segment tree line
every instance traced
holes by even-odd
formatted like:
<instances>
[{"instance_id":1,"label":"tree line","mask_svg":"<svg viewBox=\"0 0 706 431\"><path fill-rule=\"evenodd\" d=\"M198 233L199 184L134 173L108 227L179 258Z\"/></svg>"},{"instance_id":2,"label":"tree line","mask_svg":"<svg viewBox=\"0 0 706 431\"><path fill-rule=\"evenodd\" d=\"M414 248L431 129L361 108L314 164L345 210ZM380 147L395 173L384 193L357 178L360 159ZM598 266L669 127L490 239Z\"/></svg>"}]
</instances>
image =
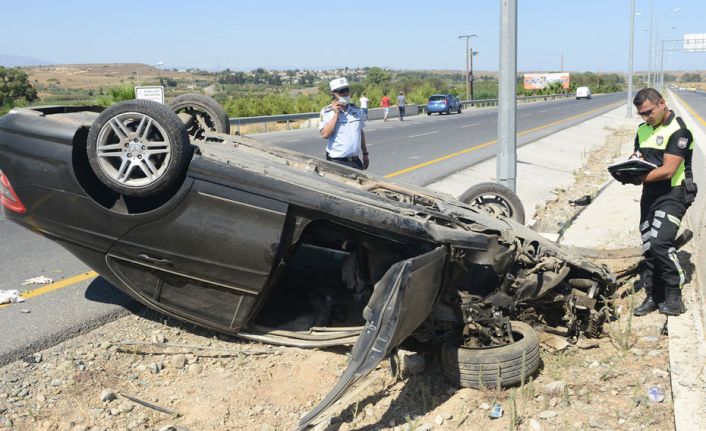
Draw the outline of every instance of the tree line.
<instances>
[{"instance_id":1,"label":"tree line","mask_svg":"<svg viewBox=\"0 0 706 431\"><path fill-rule=\"evenodd\" d=\"M199 88L209 87L209 94L221 103L229 117L242 117L317 112L331 101L327 79L316 83L318 78L312 73L293 70L273 72L260 68L249 73L226 71L214 73L204 72L205 79L199 82ZM406 97L407 103L424 105L432 94L454 94L462 100L466 99L465 73L437 73L425 71L393 71L377 67L364 68L364 76L352 74L349 79L352 100L355 104L363 94L370 100L369 107L376 107L385 93L393 100L401 91ZM541 90L524 90L522 74L517 76L517 96L525 96L574 92L577 86L589 86L594 94L625 90L625 76L617 73L570 73L570 86L567 90L555 83ZM0 115L15 106L24 106L39 100L36 89L29 82L27 74L22 69L0 67ZM64 96L66 100L52 98L51 103L92 104L108 105L134 97L133 85L129 83L98 91L96 95L92 90ZM496 99L498 94L498 82L495 76L482 74L474 77L473 86L474 99ZM169 98L193 90L170 78L159 78L159 84L165 86L165 95ZM665 81L700 82L702 77L699 73L665 75ZM635 75L636 86L643 85L639 75Z\"/></svg>"}]
</instances>

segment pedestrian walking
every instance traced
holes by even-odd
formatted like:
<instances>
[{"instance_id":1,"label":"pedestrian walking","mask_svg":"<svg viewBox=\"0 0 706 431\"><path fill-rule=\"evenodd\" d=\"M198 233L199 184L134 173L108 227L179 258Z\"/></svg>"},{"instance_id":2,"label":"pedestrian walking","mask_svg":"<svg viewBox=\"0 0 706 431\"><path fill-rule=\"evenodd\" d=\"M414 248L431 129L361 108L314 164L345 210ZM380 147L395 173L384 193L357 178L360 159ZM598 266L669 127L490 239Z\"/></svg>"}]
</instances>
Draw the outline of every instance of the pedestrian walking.
<instances>
[{"instance_id":1,"label":"pedestrian walking","mask_svg":"<svg viewBox=\"0 0 706 431\"><path fill-rule=\"evenodd\" d=\"M404 117L406 109L406 100L404 95L402 91L401 90L399 94L397 97L397 102L399 113L400 121L404 121Z\"/></svg>"},{"instance_id":2,"label":"pedestrian walking","mask_svg":"<svg viewBox=\"0 0 706 431\"><path fill-rule=\"evenodd\" d=\"M361 109L350 103L350 90L346 78L338 78L330 81L330 88L332 96L332 103L321 109L319 130L322 137L328 140L326 148L326 159L340 164L359 169L367 169L369 165L369 154L366 147L364 130L365 124L364 113ZM362 162L359 156L362 155Z\"/></svg>"},{"instance_id":3,"label":"pedestrian walking","mask_svg":"<svg viewBox=\"0 0 706 431\"><path fill-rule=\"evenodd\" d=\"M360 108L361 108L364 114L364 117L367 122L368 118L368 107L369 99L365 96L364 92L359 100L360 104Z\"/></svg>"},{"instance_id":4,"label":"pedestrian walking","mask_svg":"<svg viewBox=\"0 0 706 431\"><path fill-rule=\"evenodd\" d=\"M390 98L388 96L386 91L381 99L380 106L383 107L384 116L384 121L387 121L389 113L389 108L391 104Z\"/></svg>"},{"instance_id":5,"label":"pedestrian walking","mask_svg":"<svg viewBox=\"0 0 706 431\"><path fill-rule=\"evenodd\" d=\"M635 316L642 316L656 310L665 315L679 315L685 312L681 289L684 283L684 273L677 256L675 242L680 223L687 209L694 200L697 192L692 173L693 135L681 118L668 108L662 95L651 87L639 91L632 101L645 122L638 127L632 157L639 157L657 166L641 178L642 190L640 205L640 229L645 266L640 276L647 297L634 311Z\"/></svg>"}]
</instances>

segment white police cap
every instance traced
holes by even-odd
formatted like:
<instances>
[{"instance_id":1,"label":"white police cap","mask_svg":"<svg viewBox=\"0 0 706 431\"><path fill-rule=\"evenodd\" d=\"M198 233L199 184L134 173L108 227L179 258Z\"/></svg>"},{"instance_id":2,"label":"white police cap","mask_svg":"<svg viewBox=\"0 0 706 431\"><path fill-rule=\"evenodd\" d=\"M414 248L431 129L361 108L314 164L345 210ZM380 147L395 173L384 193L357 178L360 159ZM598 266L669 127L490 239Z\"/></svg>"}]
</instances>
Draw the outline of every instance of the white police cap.
<instances>
[{"instance_id":1,"label":"white police cap","mask_svg":"<svg viewBox=\"0 0 706 431\"><path fill-rule=\"evenodd\" d=\"M337 78L335 79L330 81L330 90L333 92L341 88L348 87L348 82L346 78Z\"/></svg>"}]
</instances>

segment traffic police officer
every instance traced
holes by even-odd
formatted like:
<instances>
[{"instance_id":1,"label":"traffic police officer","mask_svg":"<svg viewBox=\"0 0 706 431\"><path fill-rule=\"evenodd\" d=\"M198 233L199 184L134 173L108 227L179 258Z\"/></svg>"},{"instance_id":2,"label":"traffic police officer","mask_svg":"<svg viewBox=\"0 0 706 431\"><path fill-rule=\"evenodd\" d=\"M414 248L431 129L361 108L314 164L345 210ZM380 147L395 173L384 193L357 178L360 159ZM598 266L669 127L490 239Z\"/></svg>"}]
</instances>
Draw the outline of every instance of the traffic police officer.
<instances>
[{"instance_id":1,"label":"traffic police officer","mask_svg":"<svg viewBox=\"0 0 706 431\"><path fill-rule=\"evenodd\" d=\"M675 240L682 218L695 197L697 192L692 173L693 136L681 118L668 108L661 94L653 88L647 88L637 92L633 102L644 121L637 130L633 155L658 166L641 178L643 186L640 204L640 231L642 236L645 267L641 278L647 296L643 303L634 310L635 316L642 316L658 309L661 314L678 315L685 312L681 289L684 282L684 273L677 258Z\"/></svg>"},{"instance_id":2,"label":"traffic police officer","mask_svg":"<svg viewBox=\"0 0 706 431\"><path fill-rule=\"evenodd\" d=\"M326 148L326 159L340 164L359 169L367 169L369 165L369 158L364 135L365 117L361 109L350 103L350 90L346 78L338 78L329 82L333 100L331 104L323 108L320 113L320 124L319 129L322 137L328 140ZM358 158L362 152L362 161Z\"/></svg>"}]
</instances>

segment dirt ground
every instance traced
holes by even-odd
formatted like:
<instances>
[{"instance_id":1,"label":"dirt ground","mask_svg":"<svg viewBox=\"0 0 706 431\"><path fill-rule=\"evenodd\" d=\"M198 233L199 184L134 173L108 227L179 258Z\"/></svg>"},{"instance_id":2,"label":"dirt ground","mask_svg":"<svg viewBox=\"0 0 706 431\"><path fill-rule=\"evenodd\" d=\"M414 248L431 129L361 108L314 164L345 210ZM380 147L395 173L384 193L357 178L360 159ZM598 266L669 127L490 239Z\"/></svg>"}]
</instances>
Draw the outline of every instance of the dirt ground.
<instances>
[{"instance_id":1,"label":"dirt ground","mask_svg":"<svg viewBox=\"0 0 706 431\"><path fill-rule=\"evenodd\" d=\"M266 431L294 429L299 419L322 399L345 369L349 349L308 350L269 346L226 337L144 310L0 369L0 429L49 431L146 430L247 430ZM558 338L543 334L540 371L519 388L474 390L454 388L441 373L439 359L433 354L400 353L406 362L401 376L391 376L387 360L380 365L349 399L337 404L327 429L332 430L585 430L666 430L674 427L668 359L667 337L661 334L666 318L654 313L642 318L631 318L631 307L642 300L641 294L616 300L617 320L607 323L605 336L597 340L581 339L574 345L550 346ZM605 181L603 173L588 167L577 174L575 187L557 192L557 200L542 210L540 226L555 226L559 231L567 218L565 199L589 187L597 191ZM590 163L625 137L615 130L613 138L588 158ZM504 411L497 420L488 416L497 402ZM636 262L607 262L619 271ZM633 276L623 281L627 287L636 281ZM605 171L605 164L588 163ZM152 404L149 408L133 399Z\"/></svg>"},{"instance_id":2,"label":"dirt ground","mask_svg":"<svg viewBox=\"0 0 706 431\"><path fill-rule=\"evenodd\" d=\"M143 85L147 82L153 83L160 77L166 77L187 82L197 79L197 75L187 72L177 72L148 65L127 63L123 64L75 64L27 67L22 69L28 74L30 82L48 86L53 84L62 88L73 89L97 89L101 87L109 88L123 82L141 80Z\"/></svg>"}]
</instances>

